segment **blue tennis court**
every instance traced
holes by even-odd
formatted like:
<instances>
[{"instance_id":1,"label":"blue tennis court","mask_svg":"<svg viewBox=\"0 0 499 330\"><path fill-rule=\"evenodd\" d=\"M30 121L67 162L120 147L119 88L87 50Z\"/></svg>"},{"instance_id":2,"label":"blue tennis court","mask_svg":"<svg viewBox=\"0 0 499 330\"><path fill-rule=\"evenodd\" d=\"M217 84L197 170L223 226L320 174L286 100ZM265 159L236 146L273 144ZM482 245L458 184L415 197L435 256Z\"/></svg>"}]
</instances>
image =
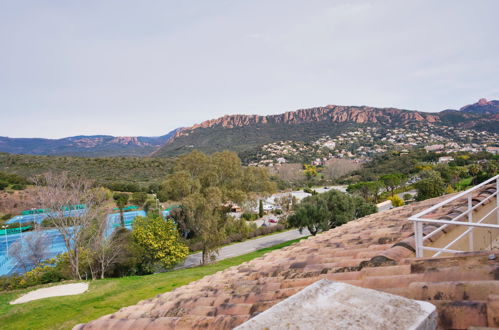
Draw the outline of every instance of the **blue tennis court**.
<instances>
[{"instance_id":1,"label":"blue tennis court","mask_svg":"<svg viewBox=\"0 0 499 330\"><path fill-rule=\"evenodd\" d=\"M12 218L5 223L9 224L18 223L24 224L22 223L27 223L34 222L40 224L45 219L51 216L59 216L59 213L41 213L39 214L18 215ZM82 215L87 211L84 209L78 209L74 210L63 211L63 215L66 217L76 217Z\"/></svg>"},{"instance_id":2,"label":"blue tennis court","mask_svg":"<svg viewBox=\"0 0 499 330\"><path fill-rule=\"evenodd\" d=\"M31 235L46 235L48 244L48 249L47 258L52 258L62 253L66 252L66 248L63 237L57 229L47 229L43 230L5 235L0 236L0 276L9 275L17 273L21 274L25 272L24 268L13 259L8 256L7 251L9 246L22 239L25 239ZM34 222L41 223L45 218L49 217L49 214L32 214L28 215L16 216L6 223L19 223ZM111 235L115 228L121 225L119 212L107 215L107 221L106 236ZM142 210L137 211L124 212L125 227L131 230L133 221L138 216L146 216L146 212ZM77 216L86 210L72 210L67 212L67 216ZM168 209L162 212L164 217L170 214ZM29 268L34 268L34 264Z\"/></svg>"}]
</instances>

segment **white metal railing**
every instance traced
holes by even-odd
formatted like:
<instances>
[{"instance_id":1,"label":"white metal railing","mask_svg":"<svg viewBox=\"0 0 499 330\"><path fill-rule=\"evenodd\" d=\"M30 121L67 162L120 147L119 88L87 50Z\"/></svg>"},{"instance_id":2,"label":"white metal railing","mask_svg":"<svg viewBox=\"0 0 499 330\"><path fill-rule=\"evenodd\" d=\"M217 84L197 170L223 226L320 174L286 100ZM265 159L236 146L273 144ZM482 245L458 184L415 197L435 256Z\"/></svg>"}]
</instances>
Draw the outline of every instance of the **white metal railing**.
<instances>
[{"instance_id":1,"label":"white metal railing","mask_svg":"<svg viewBox=\"0 0 499 330\"><path fill-rule=\"evenodd\" d=\"M438 256L442 253L447 252L451 253L466 252L449 248L467 235L468 235L468 251L474 251L474 239L473 230L476 228L482 228L499 229L499 200L498 196L499 188L499 175L498 175L480 184L458 194L419 213L409 218L414 224L416 251L416 257L423 257L425 250L437 252L432 256ZM467 197L467 210L459 215L449 220L445 220L426 218L422 218L426 215L462 197ZM465 231L452 241L442 248L424 246L424 243L439 232L451 225L456 225L469 227ZM480 202L473 206L472 203L473 194L481 190L481 188L494 182L495 180L496 191ZM473 222L473 211L496 196L496 204L491 211L484 216ZM438 224L442 226L431 232L423 236L423 223L432 224ZM496 212L497 224L481 223L486 219L494 212ZM458 221L465 216L467 216L467 221Z\"/></svg>"}]
</instances>

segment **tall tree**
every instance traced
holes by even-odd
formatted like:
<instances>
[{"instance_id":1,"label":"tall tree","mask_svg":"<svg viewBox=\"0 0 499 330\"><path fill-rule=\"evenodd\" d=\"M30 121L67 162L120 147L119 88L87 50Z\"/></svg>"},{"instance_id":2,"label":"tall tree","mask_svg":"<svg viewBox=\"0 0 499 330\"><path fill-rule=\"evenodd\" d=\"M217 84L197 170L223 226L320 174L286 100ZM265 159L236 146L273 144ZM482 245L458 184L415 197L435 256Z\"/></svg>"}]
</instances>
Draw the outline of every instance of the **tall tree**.
<instances>
[{"instance_id":1,"label":"tall tree","mask_svg":"<svg viewBox=\"0 0 499 330\"><path fill-rule=\"evenodd\" d=\"M125 227L124 216L124 209L128 203L129 197L129 195L125 193L116 193L112 196L115 201L120 213L120 222L122 227Z\"/></svg>"},{"instance_id":2,"label":"tall tree","mask_svg":"<svg viewBox=\"0 0 499 330\"><path fill-rule=\"evenodd\" d=\"M259 214L258 214L260 218L264 216L264 213L263 202L260 198L259 203Z\"/></svg>"},{"instance_id":3,"label":"tall tree","mask_svg":"<svg viewBox=\"0 0 499 330\"><path fill-rule=\"evenodd\" d=\"M63 238L72 272L73 278L81 280L80 265L80 253L87 247L88 239L88 230L91 226L93 221L98 218L105 218L102 206L101 194L96 194L92 189L92 182L76 177L71 177L65 172L59 175L51 173L47 173L40 177L34 179L35 184L39 187L36 190L38 200L43 207L49 210L47 219L51 221ZM73 206L82 204L86 207L82 210L74 210Z\"/></svg>"},{"instance_id":4,"label":"tall tree","mask_svg":"<svg viewBox=\"0 0 499 330\"><path fill-rule=\"evenodd\" d=\"M195 239L201 242L203 253L203 263L208 262L217 251L224 238L224 225L227 210L222 206L228 203L242 203L246 200L258 198L259 195L268 195L275 191L275 184L270 179L265 169L253 167L243 167L237 154L228 151L216 153L210 156L204 154L198 151L194 151L188 154L178 157L172 173L168 175L161 185L163 198L179 203L182 207L181 211L185 217L185 225L180 226L188 228Z\"/></svg>"}]
</instances>

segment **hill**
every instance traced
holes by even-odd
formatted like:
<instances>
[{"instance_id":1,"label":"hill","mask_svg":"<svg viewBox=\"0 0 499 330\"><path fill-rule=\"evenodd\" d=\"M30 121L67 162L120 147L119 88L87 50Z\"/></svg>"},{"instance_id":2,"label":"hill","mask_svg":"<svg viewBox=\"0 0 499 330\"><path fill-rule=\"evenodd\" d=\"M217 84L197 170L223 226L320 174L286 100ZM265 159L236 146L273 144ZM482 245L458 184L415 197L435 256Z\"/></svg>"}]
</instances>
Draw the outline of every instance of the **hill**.
<instances>
[{"instance_id":1,"label":"hill","mask_svg":"<svg viewBox=\"0 0 499 330\"><path fill-rule=\"evenodd\" d=\"M143 187L151 183L157 183L166 176L173 163L171 159L165 158L135 157L105 157L94 158L63 156L18 155L4 153L0 153L0 172L20 175L25 177L29 177L49 171L60 172L67 171L73 174L77 174L97 182L104 185L120 182L125 182L131 184L137 184Z\"/></svg>"},{"instance_id":2,"label":"hill","mask_svg":"<svg viewBox=\"0 0 499 330\"><path fill-rule=\"evenodd\" d=\"M326 106L299 110L276 115L263 116L253 115L227 115L218 119L208 120L190 127L179 130L166 144L156 151L153 155L160 157L176 156L196 148L208 153L228 149L241 153L248 153L256 147L263 144L279 141L288 140L308 142L326 135L333 137L352 129L368 125L389 128L410 127L415 128L433 126L450 126L456 128L460 128L486 130L492 132L499 132L499 115L466 111L448 110L437 113L430 113L392 108L378 108L363 106L343 106L330 105Z\"/></svg>"},{"instance_id":3,"label":"hill","mask_svg":"<svg viewBox=\"0 0 499 330\"><path fill-rule=\"evenodd\" d=\"M156 150L170 139L179 130L176 129L163 136L155 137L132 137L128 136L118 137L106 135L80 136L76 136L59 139L29 138L18 138L0 137L0 152L5 152L19 154L50 155L69 156L103 157L124 156L145 156L150 154Z\"/></svg>"},{"instance_id":4,"label":"hill","mask_svg":"<svg viewBox=\"0 0 499 330\"><path fill-rule=\"evenodd\" d=\"M476 103L462 107L460 111L469 113L482 114L499 114L499 101L497 100L488 101L487 99L483 98Z\"/></svg>"}]
</instances>

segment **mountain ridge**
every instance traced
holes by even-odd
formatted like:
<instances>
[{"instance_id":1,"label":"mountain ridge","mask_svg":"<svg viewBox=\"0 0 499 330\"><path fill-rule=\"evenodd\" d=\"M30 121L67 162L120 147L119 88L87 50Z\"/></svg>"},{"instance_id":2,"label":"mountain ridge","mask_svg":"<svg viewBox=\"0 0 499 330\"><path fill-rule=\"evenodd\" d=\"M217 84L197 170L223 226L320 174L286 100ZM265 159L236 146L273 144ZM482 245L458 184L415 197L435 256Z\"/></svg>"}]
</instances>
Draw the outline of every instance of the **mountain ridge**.
<instances>
[{"instance_id":1,"label":"mountain ridge","mask_svg":"<svg viewBox=\"0 0 499 330\"><path fill-rule=\"evenodd\" d=\"M180 129L178 128L164 135L155 137L139 136L122 136L100 135L79 135L57 139L35 138L13 138L0 136L0 152L5 152L17 154L49 155L68 156L104 157L123 156L147 156L153 152L169 140Z\"/></svg>"},{"instance_id":2,"label":"mountain ridge","mask_svg":"<svg viewBox=\"0 0 499 330\"><path fill-rule=\"evenodd\" d=\"M262 144L283 140L296 140L305 141L325 135L341 134L351 128L361 125L373 125L389 127L404 126L445 125L453 127L488 131L499 133L499 101L480 99L479 101L456 110L450 109L433 113L387 107L329 105L295 110L273 115L249 115L239 114L225 115L218 118L206 120L188 127L178 128L164 135L157 137L138 136L80 135L58 139L0 137L0 152L20 154L72 156L99 157L128 156L149 156L166 157L175 156L197 148L208 153L228 149L241 153Z\"/></svg>"},{"instance_id":3,"label":"mountain ridge","mask_svg":"<svg viewBox=\"0 0 499 330\"><path fill-rule=\"evenodd\" d=\"M459 110L447 110L433 113L393 108L379 108L367 106L351 106L329 105L286 112L274 115L226 115L218 118L206 120L202 122L180 130L164 145L152 154L154 156L165 157L178 155L193 149L199 149L206 152L212 152L227 149L239 152L245 152L255 145L284 140L306 139L316 138L322 135L333 135L341 133L350 127L369 124L390 127L401 126L444 125L459 128L474 129L495 132L499 132L499 113L473 110L477 107L488 107L498 101L488 101L481 99L478 103L464 107Z\"/></svg>"}]
</instances>

